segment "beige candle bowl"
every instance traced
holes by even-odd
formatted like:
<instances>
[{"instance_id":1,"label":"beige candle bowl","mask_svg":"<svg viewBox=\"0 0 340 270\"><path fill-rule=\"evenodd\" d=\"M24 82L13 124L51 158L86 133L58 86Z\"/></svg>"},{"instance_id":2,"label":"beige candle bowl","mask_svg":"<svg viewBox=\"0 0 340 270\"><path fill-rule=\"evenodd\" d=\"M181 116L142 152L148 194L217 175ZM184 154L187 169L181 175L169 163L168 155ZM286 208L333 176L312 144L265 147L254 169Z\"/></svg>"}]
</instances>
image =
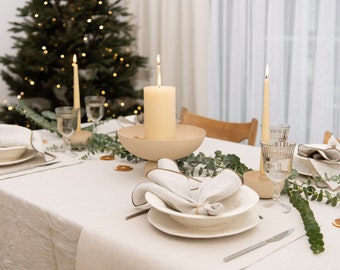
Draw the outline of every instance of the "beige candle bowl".
<instances>
[{"instance_id":1,"label":"beige candle bowl","mask_svg":"<svg viewBox=\"0 0 340 270\"><path fill-rule=\"evenodd\" d=\"M167 158L175 160L185 157L195 151L201 144L207 132L203 129L193 126L178 124L176 127L176 138L172 140L150 139L144 139L144 125L137 125L123 128L118 131L118 137L121 143L128 151L136 156L149 161L156 161L161 158Z\"/></svg>"}]
</instances>

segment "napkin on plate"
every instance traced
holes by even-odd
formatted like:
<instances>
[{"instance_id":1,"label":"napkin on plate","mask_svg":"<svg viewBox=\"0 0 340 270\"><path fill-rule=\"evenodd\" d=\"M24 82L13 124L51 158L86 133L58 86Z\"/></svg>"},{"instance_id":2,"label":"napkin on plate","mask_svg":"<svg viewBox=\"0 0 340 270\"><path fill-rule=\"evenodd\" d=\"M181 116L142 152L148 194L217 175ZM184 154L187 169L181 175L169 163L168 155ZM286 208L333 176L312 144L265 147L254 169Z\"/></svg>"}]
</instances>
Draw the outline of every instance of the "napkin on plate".
<instances>
[{"instance_id":1,"label":"napkin on plate","mask_svg":"<svg viewBox=\"0 0 340 270\"><path fill-rule=\"evenodd\" d=\"M242 182L239 176L233 171L228 169L224 170L215 177L196 177L194 178L186 176L180 172L175 162L169 159L163 158L158 161L158 168L148 172L147 175L150 181L141 183L137 185L132 194L132 201L135 206L140 206L146 204L145 194L148 190L160 198L169 206L175 210L185 213L207 215L217 215L223 212L224 205L220 201L235 193L242 186Z\"/></svg>"},{"instance_id":2,"label":"napkin on plate","mask_svg":"<svg viewBox=\"0 0 340 270\"><path fill-rule=\"evenodd\" d=\"M319 148L300 144L298 147L298 155L302 156L303 157L311 158L317 160L323 160L327 162L335 162L333 163L339 162L340 164L340 150L335 147L331 147L324 149Z\"/></svg>"},{"instance_id":3,"label":"napkin on plate","mask_svg":"<svg viewBox=\"0 0 340 270\"><path fill-rule=\"evenodd\" d=\"M40 133L21 126L5 124L0 124L0 146L25 146L29 149L34 150L38 152L44 157L44 152L43 141Z\"/></svg>"},{"instance_id":4,"label":"napkin on plate","mask_svg":"<svg viewBox=\"0 0 340 270\"><path fill-rule=\"evenodd\" d=\"M304 145L298 145L298 155L307 158L307 159L316 173L323 178L326 177L330 177L336 175L340 175L340 145L334 137L332 134L325 148L322 148ZM331 181L326 181L326 184L333 190L337 190L340 186L337 182Z\"/></svg>"}]
</instances>

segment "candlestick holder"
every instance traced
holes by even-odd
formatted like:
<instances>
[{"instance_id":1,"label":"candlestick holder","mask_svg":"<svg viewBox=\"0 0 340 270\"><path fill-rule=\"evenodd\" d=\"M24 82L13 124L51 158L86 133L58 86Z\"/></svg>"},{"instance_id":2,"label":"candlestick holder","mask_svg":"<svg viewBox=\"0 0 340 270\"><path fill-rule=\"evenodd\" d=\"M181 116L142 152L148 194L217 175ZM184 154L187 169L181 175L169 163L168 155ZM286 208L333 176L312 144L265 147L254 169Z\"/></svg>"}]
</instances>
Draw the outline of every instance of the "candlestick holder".
<instances>
[{"instance_id":1,"label":"candlestick holder","mask_svg":"<svg viewBox=\"0 0 340 270\"><path fill-rule=\"evenodd\" d=\"M82 130L76 130L71 137L70 141L72 146L75 147L80 147L82 148L87 147L88 140L89 138L92 134L90 131Z\"/></svg>"},{"instance_id":2,"label":"candlestick holder","mask_svg":"<svg viewBox=\"0 0 340 270\"><path fill-rule=\"evenodd\" d=\"M263 199L272 199L273 196L274 184L267 176L261 174L259 170L256 171L252 170L254 171L250 171L246 172L243 176L245 186L246 185L256 191L260 198ZM284 185L284 181L282 181L281 186L281 191Z\"/></svg>"},{"instance_id":3,"label":"candlestick holder","mask_svg":"<svg viewBox=\"0 0 340 270\"><path fill-rule=\"evenodd\" d=\"M176 126L176 134L175 139L145 139L144 134L145 129L144 125L137 125L123 128L117 131L118 137L122 145L131 153L140 158L147 160L144 170L145 173L152 169L157 167L157 161L161 158L166 158L176 160L184 157L195 151L202 143L206 133L205 129L193 126L178 124Z\"/></svg>"}]
</instances>

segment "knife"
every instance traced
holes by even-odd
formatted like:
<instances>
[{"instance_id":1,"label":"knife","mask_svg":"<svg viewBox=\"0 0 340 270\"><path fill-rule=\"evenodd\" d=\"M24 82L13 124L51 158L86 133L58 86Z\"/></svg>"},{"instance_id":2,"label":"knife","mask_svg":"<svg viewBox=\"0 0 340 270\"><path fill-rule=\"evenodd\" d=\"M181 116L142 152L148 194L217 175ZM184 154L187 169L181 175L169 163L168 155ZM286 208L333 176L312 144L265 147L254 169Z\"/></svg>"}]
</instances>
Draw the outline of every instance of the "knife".
<instances>
[{"instance_id":1,"label":"knife","mask_svg":"<svg viewBox=\"0 0 340 270\"><path fill-rule=\"evenodd\" d=\"M223 259L224 262L227 262L238 257L247 253L258 248L267 244L271 242L279 241L285 237L289 236L294 230L294 228L290 228L272 237L260 242L255 244L235 253L228 256Z\"/></svg>"},{"instance_id":2,"label":"knife","mask_svg":"<svg viewBox=\"0 0 340 270\"><path fill-rule=\"evenodd\" d=\"M147 209L145 209L130 215L125 217L125 220L129 220L138 216L148 213L148 211L151 209L149 208Z\"/></svg>"}]
</instances>

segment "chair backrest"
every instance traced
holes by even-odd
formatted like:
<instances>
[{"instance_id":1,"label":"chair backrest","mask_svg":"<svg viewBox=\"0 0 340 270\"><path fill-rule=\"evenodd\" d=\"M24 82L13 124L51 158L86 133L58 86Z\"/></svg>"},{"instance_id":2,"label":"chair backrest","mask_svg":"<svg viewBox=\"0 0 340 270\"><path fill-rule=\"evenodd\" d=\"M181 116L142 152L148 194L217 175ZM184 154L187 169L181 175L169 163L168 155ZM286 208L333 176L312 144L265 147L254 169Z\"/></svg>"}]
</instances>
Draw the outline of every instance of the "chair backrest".
<instances>
[{"instance_id":1,"label":"chair backrest","mask_svg":"<svg viewBox=\"0 0 340 270\"><path fill-rule=\"evenodd\" d=\"M327 144L329 139L332 135L332 132L328 131L325 131L323 140L323 144ZM339 138L337 140L340 144L340 138Z\"/></svg>"},{"instance_id":2,"label":"chair backrest","mask_svg":"<svg viewBox=\"0 0 340 270\"><path fill-rule=\"evenodd\" d=\"M239 143L247 139L249 145L255 145L258 123L258 119L254 118L249 122L241 123L229 122L217 120L205 117L189 112L184 106L181 111L181 120L180 118L182 124L191 125L200 127L206 130L206 136L230 141Z\"/></svg>"}]
</instances>

